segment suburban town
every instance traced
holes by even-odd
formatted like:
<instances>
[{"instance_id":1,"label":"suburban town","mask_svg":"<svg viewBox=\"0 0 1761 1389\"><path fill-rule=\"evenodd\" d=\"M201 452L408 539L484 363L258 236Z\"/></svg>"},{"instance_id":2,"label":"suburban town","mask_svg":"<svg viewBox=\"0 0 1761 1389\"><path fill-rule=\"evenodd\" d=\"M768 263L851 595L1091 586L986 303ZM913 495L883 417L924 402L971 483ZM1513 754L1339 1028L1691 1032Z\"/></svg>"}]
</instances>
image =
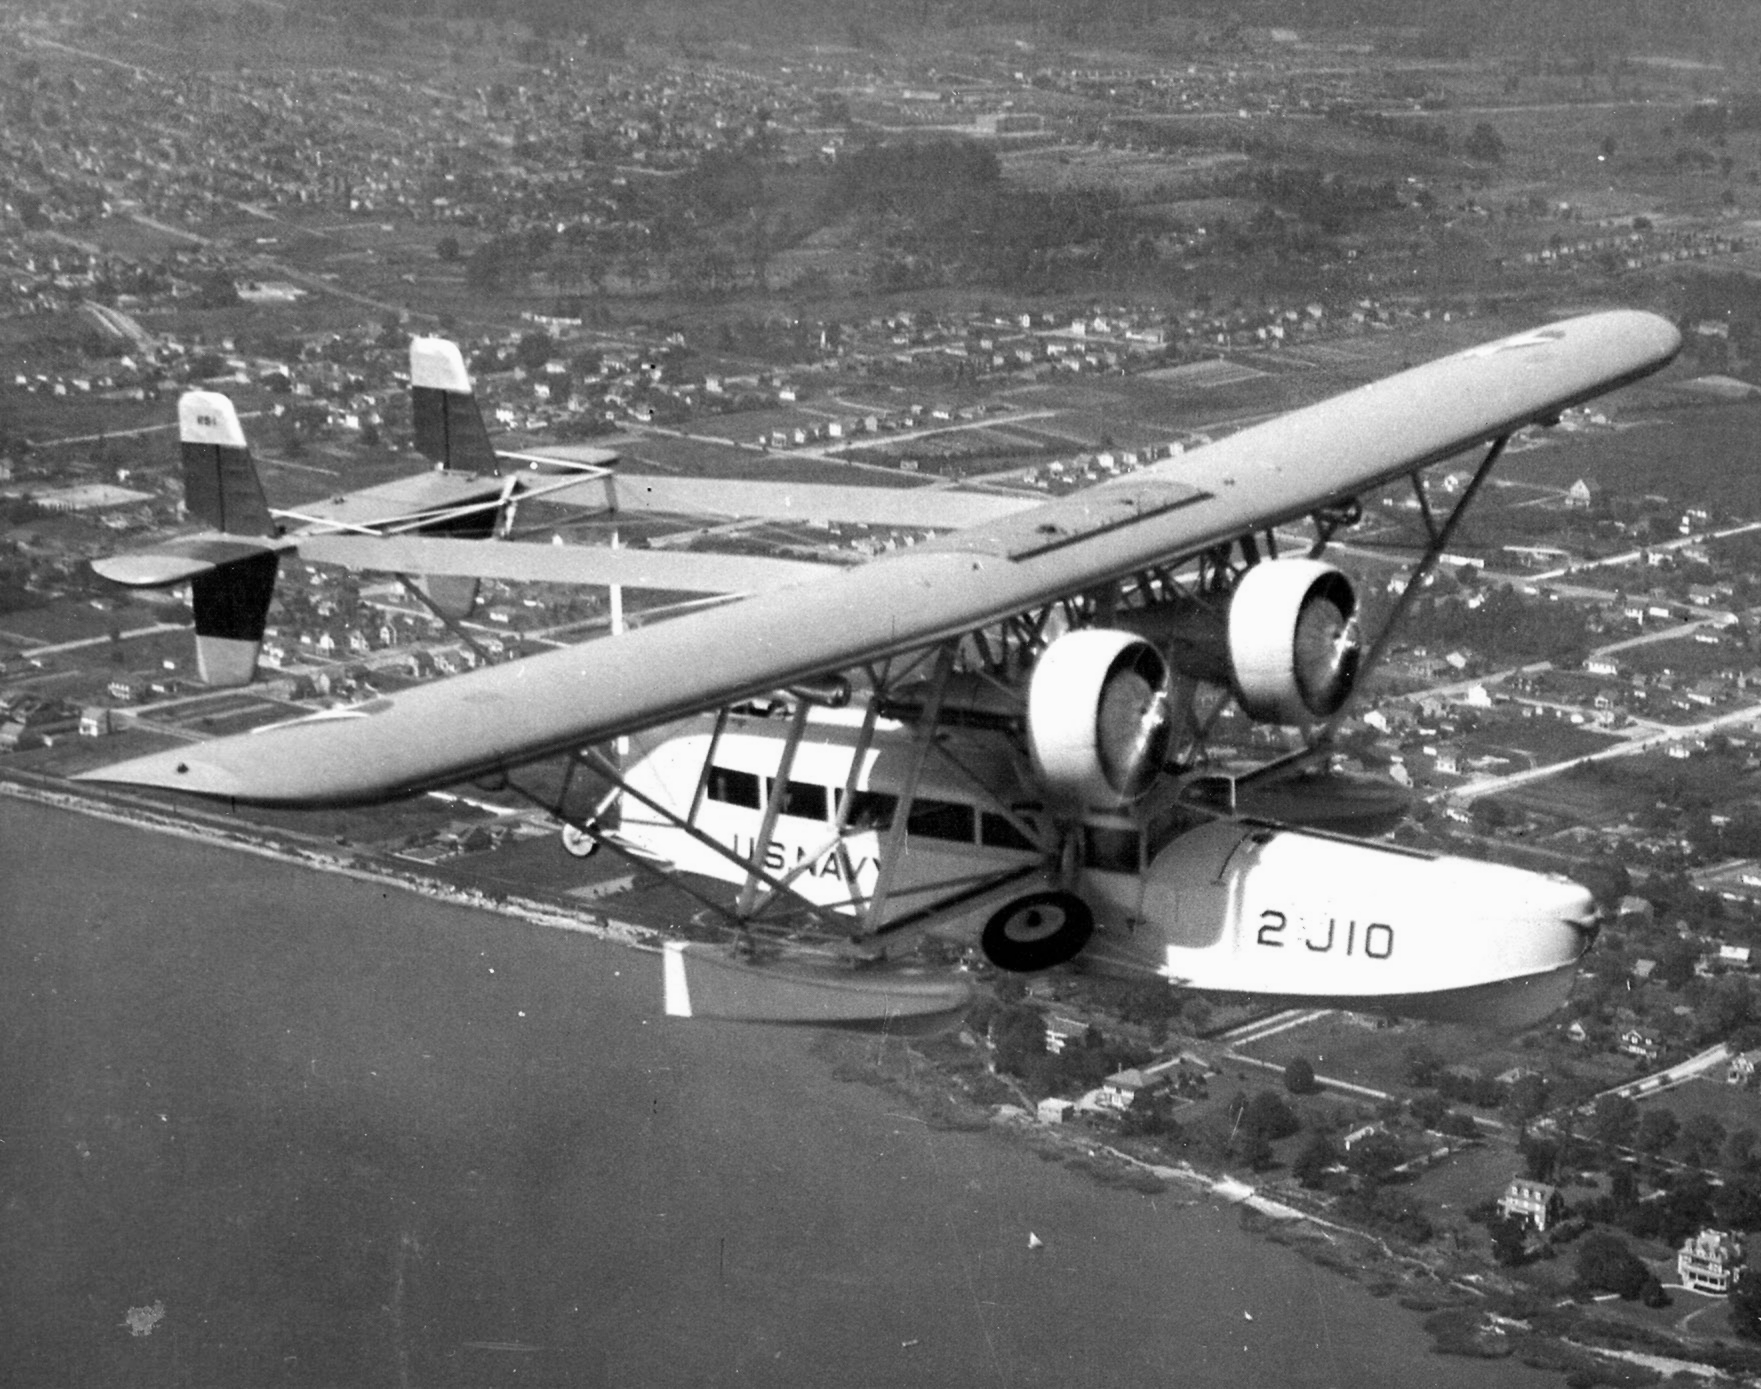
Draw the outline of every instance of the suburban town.
<instances>
[{"instance_id":1,"label":"suburban town","mask_svg":"<svg viewBox=\"0 0 1761 1389\"><path fill-rule=\"evenodd\" d=\"M175 421L182 392L218 391L234 402L271 503L282 515L428 468L411 435L410 338L457 341L496 448L636 473L1052 498L1181 457L1244 426L1451 351L1594 307L1648 307L1676 322L1686 345L1666 372L1518 435L1408 609L1325 768L1256 809L1270 818L1570 876L1595 892L1599 927L1565 1010L1519 1035L1183 992L1071 968L1015 977L944 941L923 953L973 976L979 1001L944 1035L846 1048L935 1122L998 1128L1107 1183L1224 1192L1277 1238L1421 1314L1439 1352L1561 1369L1570 1383L1753 1382L1761 1375L1761 484L1761 92L1752 63L1679 56L1647 30L1566 58L1477 56L1434 26L1301 28L1191 20L1141 48L1027 19L970 26L958 51L851 22L838 38L736 43L697 23L535 22L521 5L375 7L73 1L0 15L0 790L277 846L302 859L525 915L565 914L646 940L716 929L661 873L562 852L552 817L496 790L469 785L376 809L234 814L68 783L99 764L334 709L685 611L692 594L484 580L468 617L448 621L401 579L284 561L253 684L214 689L197 678L187 591L118 589L90 563L189 530ZM718 517L612 519L537 500L518 511L520 534L552 543L768 555L843 569L928 540L930 528ZM1389 622L1432 520L1472 489L1460 459L1368 497L1328 553L1355 581L1368 631ZM1240 772L1297 748L1297 735L1221 709L1207 728L1209 762Z\"/></svg>"}]
</instances>

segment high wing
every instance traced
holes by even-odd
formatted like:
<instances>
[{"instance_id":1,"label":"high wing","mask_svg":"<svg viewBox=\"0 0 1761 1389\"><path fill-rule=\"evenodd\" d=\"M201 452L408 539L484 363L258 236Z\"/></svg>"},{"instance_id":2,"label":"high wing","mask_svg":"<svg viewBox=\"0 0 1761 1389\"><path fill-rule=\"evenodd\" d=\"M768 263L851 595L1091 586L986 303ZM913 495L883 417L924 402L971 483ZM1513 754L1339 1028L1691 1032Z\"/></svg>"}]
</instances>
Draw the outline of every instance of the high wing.
<instances>
[{"instance_id":1,"label":"high wing","mask_svg":"<svg viewBox=\"0 0 1761 1389\"><path fill-rule=\"evenodd\" d=\"M963 528L1014 515L1042 504L1039 498L964 491L935 486L887 487L817 484L608 472L603 478L568 483L546 493L546 499L565 505L634 516L647 514L721 516L803 523L850 522L868 525L934 530Z\"/></svg>"},{"instance_id":2,"label":"high wing","mask_svg":"<svg viewBox=\"0 0 1761 1389\"><path fill-rule=\"evenodd\" d=\"M380 801L501 769L953 638L1034 608L1346 503L1363 491L1516 431L1662 368L1680 348L1675 327L1651 313L1616 311L1579 317L1461 352L1286 415L1122 479L920 544L909 551L638 630L377 699L352 709L87 772L90 779L165 787L254 803L316 806Z\"/></svg>"},{"instance_id":3,"label":"high wing","mask_svg":"<svg viewBox=\"0 0 1761 1389\"><path fill-rule=\"evenodd\" d=\"M398 536L330 534L303 536L298 546L303 559L360 570L497 579L518 582L625 586L648 589L723 594L743 594L802 584L840 571L838 566L749 555L524 543L490 543L415 535Z\"/></svg>"}]
</instances>

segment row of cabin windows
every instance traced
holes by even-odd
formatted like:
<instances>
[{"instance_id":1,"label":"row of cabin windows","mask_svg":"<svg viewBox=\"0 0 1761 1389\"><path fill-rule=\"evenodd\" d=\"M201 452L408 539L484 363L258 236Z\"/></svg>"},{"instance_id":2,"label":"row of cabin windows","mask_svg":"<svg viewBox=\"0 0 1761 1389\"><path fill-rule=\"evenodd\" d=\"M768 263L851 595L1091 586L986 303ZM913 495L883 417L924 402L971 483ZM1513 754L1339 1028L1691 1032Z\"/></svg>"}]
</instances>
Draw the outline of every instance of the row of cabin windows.
<instances>
[{"instance_id":1,"label":"row of cabin windows","mask_svg":"<svg viewBox=\"0 0 1761 1389\"><path fill-rule=\"evenodd\" d=\"M974 840L976 822L978 843L991 847L1031 851L1036 847L1007 817L968 804L918 796L911 803L906 829L911 836L971 844ZM841 803L844 792L813 783L791 780L784 782L779 814L825 822L832 818L832 807ZM760 778L755 774L712 765L705 790L709 800L753 810L762 809ZM845 826L852 831L884 831L892 825L899 798L887 792L855 790ZM763 794L776 796L775 778L763 778Z\"/></svg>"}]
</instances>

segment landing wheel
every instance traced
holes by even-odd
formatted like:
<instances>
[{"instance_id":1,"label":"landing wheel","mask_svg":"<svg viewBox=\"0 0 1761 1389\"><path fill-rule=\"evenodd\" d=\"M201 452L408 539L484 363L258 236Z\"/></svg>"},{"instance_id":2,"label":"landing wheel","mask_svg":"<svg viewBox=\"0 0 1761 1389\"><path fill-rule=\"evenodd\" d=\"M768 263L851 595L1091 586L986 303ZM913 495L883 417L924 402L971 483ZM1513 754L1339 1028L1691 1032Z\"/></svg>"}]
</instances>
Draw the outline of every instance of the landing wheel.
<instances>
[{"instance_id":1,"label":"landing wheel","mask_svg":"<svg viewBox=\"0 0 1761 1389\"><path fill-rule=\"evenodd\" d=\"M1032 972L1047 969L1076 957L1093 932L1094 919L1091 909L1079 898L1067 892L1047 891L1025 896L1006 905L989 919L981 935L981 946L987 958L1000 969L1013 972Z\"/></svg>"},{"instance_id":2,"label":"landing wheel","mask_svg":"<svg viewBox=\"0 0 1761 1389\"><path fill-rule=\"evenodd\" d=\"M591 830L582 828L572 824L565 824L561 831L561 840L563 848L572 856L583 859L591 857L600 847L599 839Z\"/></svg>"}]
</instances>

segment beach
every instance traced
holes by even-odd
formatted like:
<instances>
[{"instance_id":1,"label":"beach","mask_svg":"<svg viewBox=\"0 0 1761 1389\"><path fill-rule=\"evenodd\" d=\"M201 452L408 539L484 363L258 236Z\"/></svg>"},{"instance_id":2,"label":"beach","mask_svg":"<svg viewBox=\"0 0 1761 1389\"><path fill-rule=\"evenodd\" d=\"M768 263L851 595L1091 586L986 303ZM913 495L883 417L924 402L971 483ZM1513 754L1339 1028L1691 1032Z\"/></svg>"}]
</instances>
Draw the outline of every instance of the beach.
<instances>
[{"instance_id":1,"label":"beach","mask_svg":"<svg viewBox=\"0 0 1761 1389\"><path fill-rule=\"evenodd\" d=\"M1485 1386L1559 1383L1515 1364L1433 1357L1418 1316L1247 1231L1226 1201L1107 1188L999 1134L934 1131L879 1088L839 1080L816 1032L663 1019L657 955L354 879L20 801L0 799L0 985L6 1037L0 1091L7 1383L618 1386L655 1384Z\"/></svg>"}]
</instances>

